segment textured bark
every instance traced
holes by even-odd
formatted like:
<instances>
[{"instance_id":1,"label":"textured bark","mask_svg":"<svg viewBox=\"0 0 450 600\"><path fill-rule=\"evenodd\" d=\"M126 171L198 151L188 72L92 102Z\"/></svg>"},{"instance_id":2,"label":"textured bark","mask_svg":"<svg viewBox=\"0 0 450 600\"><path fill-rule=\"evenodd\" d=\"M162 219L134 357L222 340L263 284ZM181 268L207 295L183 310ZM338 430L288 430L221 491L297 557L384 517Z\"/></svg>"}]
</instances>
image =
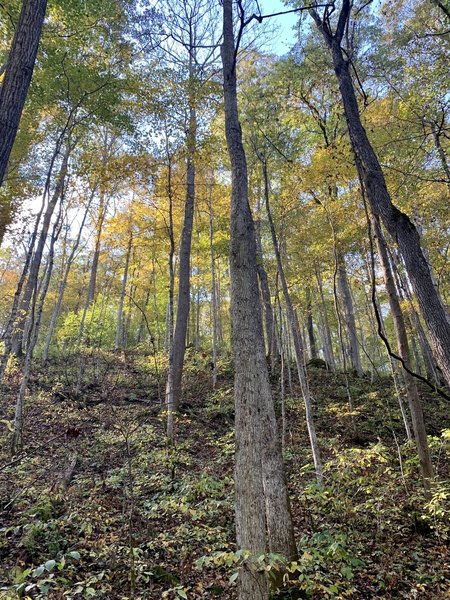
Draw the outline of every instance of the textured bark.
<instances>
[{"instance_id":1,"label":"textured bark","mask_svg":"<svg viewBox=\"0 0 450 600\"><path fill-rule=\"evenodd\" d=\"M230 267L232 339L235 369L235 412L236 446L235 480L236 492L236 531L238 548L249 549L253 553L269 551L279 552L291 558L296 555L296 550L279 440L265 355L261 306L257 278L257 259L254 226L248 199L248 175L237 104L235 51L232 0L223 0L223 38L222 53L226 140L231 163L232 183ZM250 571L244 567L239 576L239 600L267 600L269 596L268 582L263 573Z\"/></svg>"},{"instance_id":2,"label":"textured bark","mask_svg":"<svg viewBox=\"0 0 450 600\"><path fill-rule=\"evenodd\" d=\"M17 132L23 108L27 95L33 72L48 0L24 0L9 54L4 77L0 90L0 185L3 183L10 155ZM5 231L11 217L8 210L4 215L2 209L0 223L0 243L2 242Z\"/></svg>"},{"instance_id":3,"label":"textured bark","mask_svg":"<svg viewBox=\"0 0 450 600\"><path fill-rule=\"evenodd\" d=\"M420 306L421 311L429 332L433 354L448 384L450 385L450 319L437 290L428 262L421 246L420 236L414 224L407 215L398 209L392 202L381 166L362 123L356 96L350 71L350 62L345 58L341 43L349 18L351 7L351 0L343 0L336 30L333 34L327 23L323 22L317 12L312 9L311 13L329 48L338 82L356 165L365 189L372 213L381 220L392 238L397 244Z\"/></svg>"},{"instance_id":4,"label":"textured bark","mask_svg":"<svg viewBox=\"0 0 450 600\"><path fill-rule=\"evenodd\" d=\"M411 317L408 321L409 325L409 331L413 333L413 341L418 340L426 376L430 379L434 380L436 385L445 385L445 382L441 382L437 367L435 363L432 351L423 327L421 320L414 304L410 287L401 269L398 255L394 252L390 252L387 248L397 285L397 291L398 295L401 300L407 300L409 304ZM422 368L419 360L419 374Z\"/></svg>"},{"instance_id":5,"label":"textured bark","mask_svg":"<svg viewBox=\"0 0 450 600\"><path fill-rule=\"evenodd\" d=\"M348 280L345 262L342 256L340 257L338 267L338 282L339 290L344 310L344 314L349 340L349 350L351 366L355 371L359 377L363 377L363 371L361 363L359 349L353 303L351 292Z\"/></svg>"},{"instance_id":6,"label":"textured bark","mask_svg":"<svg viewBox=\"0 0 450 600\"><path fill-rule=\"evenodd\" d=\"M398 354L403 360L406 367L411 370L408 339L404 321L387 252L386 245L378 219L373 216L372 224L383 273L384 281L387 292L397 340ZM427 483L433 476L433 471L427 438L422 407L414 379L406 370L402 370L412 422L413 430L419 459L421 474Z\"/></svg>"}]
</instances>

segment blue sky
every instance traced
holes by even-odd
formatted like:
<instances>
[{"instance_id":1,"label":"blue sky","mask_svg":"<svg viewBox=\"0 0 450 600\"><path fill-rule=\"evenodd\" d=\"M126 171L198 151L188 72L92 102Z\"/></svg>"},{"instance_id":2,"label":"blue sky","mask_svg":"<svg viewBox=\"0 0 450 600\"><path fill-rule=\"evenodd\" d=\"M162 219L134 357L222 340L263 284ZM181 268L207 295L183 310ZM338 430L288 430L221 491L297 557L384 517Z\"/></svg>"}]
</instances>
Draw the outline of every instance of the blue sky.
<instances>
[{"instance_id":1,"label":"blue sky","mask_svg":"<svg viewBox=\"0 0 450 600\"><path fill-rule=\"evenodd\" d=\"M278 27L278 33L274 36L269 45L272 52L281 55L285 54L293 45L296 41L295 36L295 32L291 29L296 23L298 19L298 15L294 13L292 14L274 17L270 20ZM263 14L269 14L288 10L292 7L287 6L280 0L259 0L260 9Z\"/></svg>"}]
</instances>

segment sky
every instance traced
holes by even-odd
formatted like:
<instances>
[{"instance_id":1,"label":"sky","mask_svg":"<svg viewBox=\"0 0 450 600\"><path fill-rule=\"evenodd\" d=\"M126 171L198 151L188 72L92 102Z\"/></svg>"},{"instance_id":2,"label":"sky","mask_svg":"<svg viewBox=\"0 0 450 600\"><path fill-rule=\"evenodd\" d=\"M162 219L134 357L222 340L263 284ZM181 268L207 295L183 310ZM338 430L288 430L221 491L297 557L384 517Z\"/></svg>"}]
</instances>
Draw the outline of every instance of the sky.
<instances>
[{"instance_id":1,"label":"sky","mask_svg":"<svg viewBox=\"0 0 450 600\"><path fill-rule=\"evenodd\" d=\"M283 55L287 53L296 41L295 31L291 28L297 23L298 15L294 13L290 14L271 18L271 20L277 27L278 31L268 45L271 51L279 55ZM259 0L260 9L263 14L270 14L278 12L282 12L290 9L291 7L287 6L280 0Z\"/></svg>"}]
</instances>

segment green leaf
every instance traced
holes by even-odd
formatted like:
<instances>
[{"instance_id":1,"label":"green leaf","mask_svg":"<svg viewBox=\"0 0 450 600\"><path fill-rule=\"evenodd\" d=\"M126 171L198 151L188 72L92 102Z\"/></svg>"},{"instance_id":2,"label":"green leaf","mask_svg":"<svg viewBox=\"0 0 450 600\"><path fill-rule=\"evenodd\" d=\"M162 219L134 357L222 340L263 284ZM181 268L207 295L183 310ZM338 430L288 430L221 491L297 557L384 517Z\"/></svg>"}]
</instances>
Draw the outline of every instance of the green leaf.
<instances>
[{"instance_id":1,"label":"green leaf","mask_svg":"<svg viewBox=\"0 0 450 600\"><path fill-rule=\"evenodd\" d=\"M68 553L69 554L67 555L76 560L79 560L80 558L80 553L77 551L72 551Z\"/></svg>"},{"instance_id":2,"label":"green leaf","mask_svg":"<svg viewBox=\"0 0 450 600\"><path fill-rule=\"evenodd\" d=\"M56 563L57 562L53 559L50 560L49 560L44 564L44 568L48 571L50 571L55 567Z\"/></svg>"},{"instance_id":3,"label":"green leaf","mask_svg":"<svg viewBox=\"0 0 450 600\"><path fill-rule=\"evenodd\" d=\"M239 574L238 570L231 575L229 579L229 583L231 583L235 582L239 575Z\"/></svg>"},{"instance_id":4,"label":"green leaf","mask_svg":"<svg viewBox=\"0 0 450 600\"><path fill-rule=\"evenodd\" d=\"M184 589L181 588L176 590L178 596L186 600L188 599L188 597Z\"/></svg>"},{"instance_id":5,"label":"green leaf","mask_svg":"<svg viewBox=\"0 0 450 600\"><path fill-rule=\"evenodd\" d=\"M41 565L35 569L34 570L32 574L35 577L39 577L43 574L45 569L44 566L45 565Z\"/></svg>"}]
</instances>

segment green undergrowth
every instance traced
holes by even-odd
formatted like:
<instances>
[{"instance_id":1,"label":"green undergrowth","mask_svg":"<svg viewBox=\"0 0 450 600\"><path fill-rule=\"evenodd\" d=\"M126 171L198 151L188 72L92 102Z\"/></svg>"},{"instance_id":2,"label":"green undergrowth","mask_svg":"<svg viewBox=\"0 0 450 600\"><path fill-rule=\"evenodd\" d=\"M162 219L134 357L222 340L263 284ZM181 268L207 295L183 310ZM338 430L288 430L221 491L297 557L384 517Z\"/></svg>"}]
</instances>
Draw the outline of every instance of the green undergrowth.
<instances>
[{"instance_id":1,"label":"green undergrowth","mask_svg":"<svg viewBox=\"0 0 450 600\"><path fill-rule=\"evenodd\" d=\"M11 465L8 446L17 380L12 366L2 392L0 487L0 598L211 599L235 599L239 568L263 569L270 579L272 573L285 572L285 586L274 591L274 598L392 598L444 599L450 587L448 548L450 537L450 491L448 481L450 462L450 423L447 406L430 393L422 391L430 444L437 475L429 496L424 495L413 444L407 441L391 381L350 378L351 407L343 375L310 368L309 375L324 463L325 487L316 486L299 389L287 387L285 463L299 552L297 561L289 563L281 555L235 552L233 516L233 415L232 365L228 357L221 358L217 388L213 391L209 353L188 350L184 390L175 448L165 444L163 407L161 400L166 365L163 357L143 354L87 353L64 360L54 357L46 367L38 365L31 381L27 412L24 453ZM56 483L75 455L78 462L69 486L64 492ZM272 375L277 412L281 416L279 387L276 375ZM84 366L81 389L75 389L80 363Z\"/></svg>"}]
</instances>

